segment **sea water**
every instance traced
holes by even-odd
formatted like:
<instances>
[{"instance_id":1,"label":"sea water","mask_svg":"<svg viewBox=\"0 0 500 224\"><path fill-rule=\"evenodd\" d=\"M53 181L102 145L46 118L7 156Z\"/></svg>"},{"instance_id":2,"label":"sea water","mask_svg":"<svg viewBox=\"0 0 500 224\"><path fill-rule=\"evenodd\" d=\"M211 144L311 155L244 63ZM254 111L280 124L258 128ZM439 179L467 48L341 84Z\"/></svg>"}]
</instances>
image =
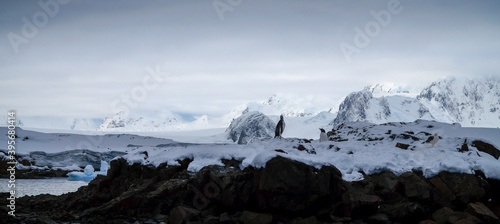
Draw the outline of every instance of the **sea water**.
<instances>
[{"instance_id":1,"label":"sea water","mask_svg":"<svg viewBox=\"0 0 500 224\"><path fill-rule=\"evenodd\" d=\"M15 197L22 197L27 195L31 195L30 196L43 194L60 195L71 192L75 192L82 186L88 185L88 182L80 181L70 181L65 178L50 178L46 179L15 179L15 188L9 188L9 179L0 179L0 192L9 192L11 189L16 191Z\"/></svg>"}]
</instances>

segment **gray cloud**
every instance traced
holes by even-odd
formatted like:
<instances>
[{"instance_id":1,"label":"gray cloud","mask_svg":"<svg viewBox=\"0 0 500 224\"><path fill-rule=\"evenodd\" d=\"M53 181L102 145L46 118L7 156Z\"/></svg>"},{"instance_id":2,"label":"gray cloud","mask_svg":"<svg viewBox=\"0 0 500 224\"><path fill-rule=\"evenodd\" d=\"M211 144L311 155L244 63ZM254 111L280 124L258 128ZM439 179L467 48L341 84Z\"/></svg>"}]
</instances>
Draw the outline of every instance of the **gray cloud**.
<instances>
[{"instance_id":1,"label":"gray cloud","mask_svg":"<svg viewBox=\"0 0 500 224\"><path fill-rule=\"evenodd\" d=\"M379 12L387 9L388 1L244 1L224 14L224 21L220 21L211 1L119 1L94 2L74 0L60 6L57 14L26 43L19 45L19 52L15 53L8 37L8 33L22 34L23 16L32 21L33 15L42 10L35 0L29 3L10 0L0 2L0 74L2 78L0 89L2 110L15 109L29 116L103 117L112 115L112 103L141 83L148 74L145 67L159 65L166 79L155 89L150 91L139 107L144 110L167 109L184 113L221 115L240 103L264 99L277 92L296 95L312 95L324 99L323 103L334 106L340 98L369 84L381 82L392 82L404 84L425 83L450 75L463 76L500 75L498 64L500 57L500 18L498 1L400 1L401 12L392 16L389 24L380 31L360 53L352 55L351 62L347 62L339 46L342 42L353 44L356 26L363 31L368 23L375 20L370 11Z\"/></svg>"}]
</instances>

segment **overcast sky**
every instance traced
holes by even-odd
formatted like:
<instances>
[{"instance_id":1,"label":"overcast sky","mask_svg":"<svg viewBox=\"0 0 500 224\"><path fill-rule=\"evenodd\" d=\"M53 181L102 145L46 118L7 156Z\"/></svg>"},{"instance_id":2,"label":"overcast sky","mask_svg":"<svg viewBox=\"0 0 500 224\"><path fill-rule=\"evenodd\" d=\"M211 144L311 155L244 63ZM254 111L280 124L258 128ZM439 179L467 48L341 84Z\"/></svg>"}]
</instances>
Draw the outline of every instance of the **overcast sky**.
<instances>
[{"instance_id":1,"label":"overcast sky","mask_svg":"<svg viewBox=\"0 0 500 224\"><path fill-rule=\"evenodd\" d=\"M432 1L388 0L376 1L318 0L314 1L272 0L161 1L157 0L117 1L49 0L30 1L2 0L0 4L0 110L16 109L23 116L55 116L87 118L112 116L116 110L125 107L136 110L168 110L180 113L215 116L224 114L236 106L247 102L266 99L276 93L298 96L315 96L319 103L336 105L341 98L370 84L389 82L403 85L423 84L448 76L500 76L500 1L468 1L462 0ZM151 74L148 68L159 69Z\"/></svg>"}]
</instances>

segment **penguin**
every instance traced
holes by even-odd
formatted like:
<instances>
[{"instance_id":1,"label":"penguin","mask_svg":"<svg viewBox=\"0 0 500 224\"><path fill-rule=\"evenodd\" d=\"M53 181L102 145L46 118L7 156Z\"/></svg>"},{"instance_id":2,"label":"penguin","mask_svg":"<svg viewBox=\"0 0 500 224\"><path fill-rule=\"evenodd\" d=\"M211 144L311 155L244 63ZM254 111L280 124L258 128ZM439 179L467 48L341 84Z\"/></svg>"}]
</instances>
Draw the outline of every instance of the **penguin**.
<instances>
[{"instance_id":1,"label":"penguin","mask_svg":"<svg viewBox=\"0 0 500 224\"><path fill-rule=\"evenodd\" d=\"M280 120L277 125L275 131L275 138L282 138L282 136L281 136L285 128L285 124L284 119L282 114L280 117Z\"/></svg>"},{"instance_id":2,"label":"penguin","mask_svg":"<svg viewBox=\"0 0 500 224\"><path fill-rule=\"evenodd\" d=\"M321 133L320 134L319 142L321 142L328 141L328 137L327 134L323 128L320 128Z\"/></svg>"},{"instance_id":3,"label":"penguin","mask_svg":"<svg viewBox=\"0 0 500 224\"><path fill-rule=\"evenodd\" d=\"M427 143L431 144L431 148L433 148L437 142L438 142L440 137L439 137L437 133L433 134L435 135L429 137L425 142L426 143Z\"/></svg>"}]
</instances>

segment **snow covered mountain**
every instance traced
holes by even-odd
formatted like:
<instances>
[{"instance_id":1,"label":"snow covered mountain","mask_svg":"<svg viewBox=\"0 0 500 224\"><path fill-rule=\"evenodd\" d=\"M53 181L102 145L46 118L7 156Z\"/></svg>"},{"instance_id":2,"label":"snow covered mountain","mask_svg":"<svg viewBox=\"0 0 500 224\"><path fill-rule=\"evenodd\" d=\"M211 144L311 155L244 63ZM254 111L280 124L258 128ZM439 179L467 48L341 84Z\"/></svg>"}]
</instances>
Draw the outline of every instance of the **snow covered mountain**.
<instances>
[{"instance_id":1,"label":"snow covered mountain","mask_svg":"<svg viewBox=\"0 0 500 224\"><path fill-rule=\"evenodd\" d=\"M247 104L243 112L250 111L258 111L263 113L267 115L283 115L287 117L301 117L314 116L324 111L332 111L332 107L318 105L315 101L314 97L305 97L301 98L297 97L286 96L282 94L276 94L268 99L262 102L252 102Z\"/></svg>"},{"instance_id":2,"label":"snow covered mountain","mask_svg":"<svg viewBox=\"0 0 500 224\"><path fill-rule=\"evenodd\" d=\"M465 79L451 78L449 79L441 80L433 83L421 92L417 99L427 105L436 105L456 122L466 126L495 127L500 127L500 81L492 78L480 79Z\"/></svg>"},{"instance_id":3,"label":"snow covered mountain","mask_svg":"<svg viewBox=\"0 0 500 224\"><path fill-rule=\"evenodd\" d=\"M141 112L141 115L131 113L127 116L122 112L118 113L112 117L106 117L98 129L100 131L153 131L179 129L181 124L184 123L183 119L178 115L168 111L161 112L155 111L146 114Z\"/></svg>"},{"instance_id":4,"label":"snow covered mountain","mask_svg":"<svg viewBox=\"0 0 500 224\"><path fill-rule=\"evenodd\" d=\"M373 123L402 122L410 122L418 119L433 120L449 123L459 123L464 126L479 127L500 127L500 117L498 112L500 109L500 82L492 78L478 78L474 79L458 78L448 78L434 82L418 91L416 88L408 89L387 85L380 85L368 86L364 90L352 93L348 95L339 107L338 115L332 123L339 124L348 122L365 121Z\"/></svg>"}]
</instances>

